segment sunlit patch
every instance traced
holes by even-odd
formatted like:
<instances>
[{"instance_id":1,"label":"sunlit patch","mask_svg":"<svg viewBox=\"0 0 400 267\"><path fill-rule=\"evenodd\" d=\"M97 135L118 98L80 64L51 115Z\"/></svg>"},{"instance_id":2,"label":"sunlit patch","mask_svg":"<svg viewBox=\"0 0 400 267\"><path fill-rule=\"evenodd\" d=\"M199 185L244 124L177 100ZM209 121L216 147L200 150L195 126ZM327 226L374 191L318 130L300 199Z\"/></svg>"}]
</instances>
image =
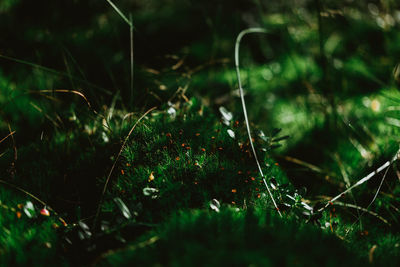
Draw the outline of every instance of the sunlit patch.
<instances>
[{"instance_id":1,"label":"sunlit patch","mask_svg":"<svg viewBox=\"0 0 400 267\"><path fill-rule=\"evenodd\" d=\"M374 112L378 112L380 109L381 104L380 103L377 99L375 99L371 101L371 108Z\"/></svg>"}]
</instances>

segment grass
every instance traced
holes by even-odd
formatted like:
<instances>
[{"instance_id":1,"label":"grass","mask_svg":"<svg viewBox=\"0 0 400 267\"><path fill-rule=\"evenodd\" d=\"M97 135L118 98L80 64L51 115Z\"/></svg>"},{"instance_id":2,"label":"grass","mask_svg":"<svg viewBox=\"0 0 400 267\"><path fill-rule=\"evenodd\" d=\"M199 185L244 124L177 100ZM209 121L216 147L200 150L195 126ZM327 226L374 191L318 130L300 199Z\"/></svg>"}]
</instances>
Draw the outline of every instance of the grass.
<instances>
[{"instance_id":1,"label":"grass","mask_svg":"<svg viewBox=\"0 0 400 267\"><path fill-rule=\"evenodd\" d=\"M33 26L24 12L34 9L31 3L20 1L4 1L0 6L5 23L0 26L0 32L9 37L0 54L0 265L34 266L53 265L75 266L186 265L296 265L397 266L400 258L398 162L396 158L389 167L331 204L330 200L395 156L399 148L398 85L395 66L399 55L398 4L386 0L367 4L323 2L317 9L313 0L303 4L255 1L242 6L221 1L211 5L180 0L175 2L110 1L102 3L91 1L48 5L32 13L40 24ZM248 35L241 45L241 67L237 73L242 79L237 82L232 57L235 51L234 36L248 26L260 25L268 31L262 35ZM50 13L59 18L73 11L84 14L67 23L55 23ZM237 88L246 99L247 111L243 114ZM250 129L259 163L259 169L248 137ZM133 62L133 20L135 27L135 65ZM271 200L266 185L270 188L282 219ZM50 212L50 216L41 215L42 208ZM39 52L27 54L26 47Z\"/></svg>"}]
</instances>

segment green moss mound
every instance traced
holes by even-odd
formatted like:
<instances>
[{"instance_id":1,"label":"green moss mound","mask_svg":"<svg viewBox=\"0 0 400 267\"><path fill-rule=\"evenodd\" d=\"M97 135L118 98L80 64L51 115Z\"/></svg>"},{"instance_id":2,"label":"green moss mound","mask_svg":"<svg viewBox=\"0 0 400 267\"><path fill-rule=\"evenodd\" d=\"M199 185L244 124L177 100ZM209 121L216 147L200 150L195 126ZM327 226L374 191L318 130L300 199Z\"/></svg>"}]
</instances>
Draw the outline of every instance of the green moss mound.
<instances>
[{"instance_id":1,"label":"green moss mound","mask_svg":"<svg viewBox=\"0 0 400 267\"><path fill-rule=\"evenodd\" d=\"M183 105L178 111L174 109L173 115L163 112L155 114L136 127L130 137L130 142L122 153L123 159L119 167L118 174L108 195L108 199L119 197L138 214L138 219L150 222L158 222L176 210L192 208L200 208L213 199L241 207L254 200L262 197L266 200L266 189L258 170L251 151L244 125L240 125L234 118L224 122L207 109L203 107L193 99L190 103ZM262 160L262 167L267 180L273 179L282 184L287 184L288 180L264 151L269 151L273 145L271 140L262 139L256 135L255 140L259 155ZM104 212L111 212L115 210L114 202L110 201L105 206Z\"/></svg>"}]
</instances>

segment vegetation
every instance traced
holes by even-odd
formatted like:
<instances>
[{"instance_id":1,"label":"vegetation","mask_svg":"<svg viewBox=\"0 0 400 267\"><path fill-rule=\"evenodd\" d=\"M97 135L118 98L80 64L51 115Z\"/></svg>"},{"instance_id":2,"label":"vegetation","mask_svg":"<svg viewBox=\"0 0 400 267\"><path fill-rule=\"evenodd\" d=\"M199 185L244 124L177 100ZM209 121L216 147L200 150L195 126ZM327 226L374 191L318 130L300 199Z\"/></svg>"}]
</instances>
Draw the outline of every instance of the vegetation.
<instances>
[{"instance_id":1,"label":"vegetation","mask_svg":"<svg viewBox=\"0 0 400 267\"><path fill-rule=\"evenodd\" d=\"M234 3L224 0L204 2L186 0L132 1L74 1L37 3L17 0L2 0L0 4L1 25L0 62L0 266L84 266L179 265L333 266L400 265L399 208L400 176L398 163L400 126L399 111L400 6L396 1L378 0L369 2L304 0L282 1L239 1ZM240 32L249 28L257 30L241 39L239 81L235 67L235 40ZM243 109L239 89L243 89L247 108Z\"/></svg>"}]
</instances>

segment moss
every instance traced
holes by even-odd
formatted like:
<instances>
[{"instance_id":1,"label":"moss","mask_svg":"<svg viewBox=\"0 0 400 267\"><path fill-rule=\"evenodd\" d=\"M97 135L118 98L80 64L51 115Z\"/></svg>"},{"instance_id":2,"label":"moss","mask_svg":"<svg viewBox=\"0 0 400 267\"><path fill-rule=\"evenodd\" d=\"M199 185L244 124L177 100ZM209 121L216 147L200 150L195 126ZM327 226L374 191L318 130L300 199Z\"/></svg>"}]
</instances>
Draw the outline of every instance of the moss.
<instances>
[{"instance_id":1,"label":"moss","mask_svg":"<svg viewBox=\"0 0 400 267\"><path fill-rule=\"evenodd\" d=\"M103 258L101 266L128 266L132 264L145 265L182 266L192 264L199 266L246 266L250 265L261 266L336 266L340 265L353 266L360 266L366 263L349 250L345 246L338 238L331 234L325 233L310 225L300 224L290 218L280 219L277 214L266 211L262 209L236 210L232 207L223 207L219 213L201 210L196 210L175 214L156 230L144 236L138 241L127 246L123 250L110 253Z\"/></svg>"},{"instance_id":2,"label":"moss","mask_svg":"<svg viewBox=\"0 0 400 267\"><path fill-rule=\"evenodd\" d=\"M229 203L241 207L246 201L251 202L266 190L258 171L248 143L244 126L239 124L234 120L225 125L204 107L200 106L193 100L192 104L181 108L175 118L163 113L152 116L136 128L130 138L131 142L123 152L123 159L118 171L118 175L108 195L110 200L116 196L120 197L132 207L139 205L143 207L139 217L142 221L157 222L175 210L202 207L212 199L217 199L223 203ZM273 177L281 184L289 182L283 173L279 171L272 160L266 157L265 152L258 151L261 157L264 171L268 181ZM158 192L152 196L147 196L143 193L146 188L152 188ZM270 149L269 144L264 144L257 142L256 146ZM228 130L235 132L234 139L228 134ZM113 210L112 205L107 205L109 213Z\"/></svg>"}]
</instances>

